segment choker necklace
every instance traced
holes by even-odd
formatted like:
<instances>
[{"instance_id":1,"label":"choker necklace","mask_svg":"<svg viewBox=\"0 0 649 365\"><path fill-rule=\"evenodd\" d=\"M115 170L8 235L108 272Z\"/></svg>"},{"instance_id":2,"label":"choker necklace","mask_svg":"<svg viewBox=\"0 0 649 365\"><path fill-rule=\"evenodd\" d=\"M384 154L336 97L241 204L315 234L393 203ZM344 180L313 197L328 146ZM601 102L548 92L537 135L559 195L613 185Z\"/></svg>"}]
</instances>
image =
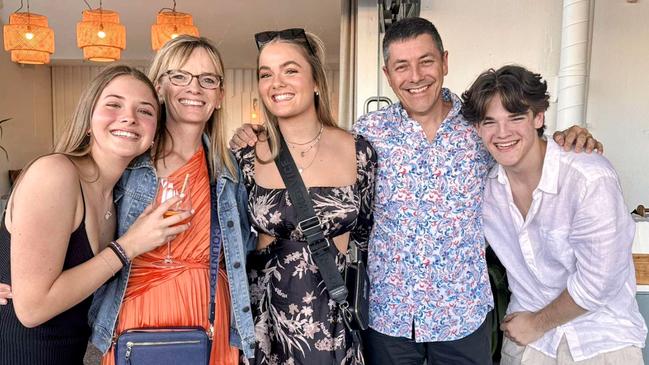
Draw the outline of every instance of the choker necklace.
<instances>
[{"instance_id":1,"label":"choker necklace","mask_svg":"<svg viewBox=\"0 0 649 365\"><path fill-rule=\"evenodd\" d=\"M297 146L304 146L309 144L315 141L321 137L323 131L324 125L323 126L322 122L319 130L315 137L314 137L310 140L306 142L300 143L292 142L285 139L285 140L289 145L293 145L291 147L295 148Z\"/></svg>"}]
</instances>

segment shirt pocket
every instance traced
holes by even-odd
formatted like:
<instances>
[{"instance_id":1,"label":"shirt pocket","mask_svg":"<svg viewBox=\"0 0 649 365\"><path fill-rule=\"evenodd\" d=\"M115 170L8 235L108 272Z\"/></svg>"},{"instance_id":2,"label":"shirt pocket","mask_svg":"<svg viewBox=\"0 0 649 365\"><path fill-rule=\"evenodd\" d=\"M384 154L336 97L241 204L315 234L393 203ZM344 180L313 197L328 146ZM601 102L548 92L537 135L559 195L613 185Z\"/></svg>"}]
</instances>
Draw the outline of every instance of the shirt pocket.
<instances>
[{"instance_id":1,"label":"shirt pocket","mask_svg":"<svg viewBox=\"0 0 649 365\"><path fill-rule=\"evenodd\" d=\"M538 247L537 262L541 276L541 281L547 286L553 288L563 288L566 286L567 278L570 272L574 271L575 256L574 251L569 242L569 238L570 232L568 228L554 228L550 229L544 228L539 229L540 237L540 243Z\"/></svg>"}]
</instances>

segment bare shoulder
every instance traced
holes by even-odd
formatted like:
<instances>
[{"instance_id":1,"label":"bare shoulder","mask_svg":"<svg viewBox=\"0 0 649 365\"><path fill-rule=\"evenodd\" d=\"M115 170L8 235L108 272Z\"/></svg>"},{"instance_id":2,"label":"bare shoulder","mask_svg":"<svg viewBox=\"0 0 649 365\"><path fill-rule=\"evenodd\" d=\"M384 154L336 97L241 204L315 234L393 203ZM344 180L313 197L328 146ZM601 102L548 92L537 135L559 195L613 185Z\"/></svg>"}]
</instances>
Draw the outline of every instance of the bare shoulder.
<instances>
[{"instance_id":1,"label":"bare shoulder","mask_svg":"<svg viewBox=\"0 0 649 365\"><path fill-rule=\"evenodd\" d=\"M23 202L27 203L36 201L40 203L44 203L48 201L55 202L59 202L62 200L68 200L75 203L79 188L79 174L77 166L66 156L59 154L53 154L39 158L30 165L20 178L17 186L12 197L16 204Z\"/></svg>"},{"instance_id":2,"label":"bare shoulder","mask_svg":"<svg viewBox=\"0 0 649 365\"><path fill-rule=\"evenodd\" d=\"M355 147L355 136L351 133L345 130L331 127L326 127L326 133L328 136L325 143L332 148L338 151L347 153L350 152L354 155Z\"/></svg>"},{"instance_id":3,"label":"bare shoulder","mask_svg":"<svg viewBox=\"0 0 649 365\"><path fill-rule=\"evenodd\" d=\"M33 181L39 182L43 185L56 185L59 183L64 183L75 182L79 180L79 174L77 166L67 156L60 154L52 154L36 159L23 174L20 183L28 185Z\"/></svg>"}]
</instances>

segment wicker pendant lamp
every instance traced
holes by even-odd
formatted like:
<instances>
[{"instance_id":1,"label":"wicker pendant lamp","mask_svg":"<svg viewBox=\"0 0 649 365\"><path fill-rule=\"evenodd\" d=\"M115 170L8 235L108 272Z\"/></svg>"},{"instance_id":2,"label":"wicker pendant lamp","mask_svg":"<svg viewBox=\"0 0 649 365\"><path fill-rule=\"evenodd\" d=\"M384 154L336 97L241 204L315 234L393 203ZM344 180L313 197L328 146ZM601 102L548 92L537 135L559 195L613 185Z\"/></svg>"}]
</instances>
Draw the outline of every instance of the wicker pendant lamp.
<instances>
[{"instance_id":1,"label":"wicker pendant lamp","mask_svg":"<svg viewBox=\"0 0 649 365\"><path fill-rule=\"evenodd\" d=\"M27 12L20 12L23 6L22 0L20 8L10 15L9 24L4 25L3 29L4 45L4 49L10 52L11 56L11 61L23 64L46 64L50 62L50 56L54 51L54 33L52 29L48 27L48 20L46 16L41 15L30 12L29 1L27 1Z\"/></svg>"},{"instance_id":2,"label":"wicker pendant lamp","mask_svg":"<svg viewBox=\"0 0 649 365\"><path fill-rule=\"evenodd\" d=\"M164 8L158 13L156 23L151 28L151 37L152 49L156 51L164 45L168 40L175 38L179 35L184 34L188 35L199 36L199 32L197 27L193 25L193 19L191 14L179 12L176 11L176 1L173 1L173 9Z\"/></svg>"},{"instance_id":3,"label":"wicker pendant lamp","mask_svg":"<svg viewBox=\"0 0 649 365\"><path fill-rule=\"evenodd\" d=\"M114 11L103 9L102 1L100 0L100 5L98 9L91 9L82 11L82 21L77 24L77 46L83 50L83 59L98 62L111 62L121 59L121 51L125 49L126 43L126 34L125 27L119 22L119 14Z\"/></svg>"}]
</instances>

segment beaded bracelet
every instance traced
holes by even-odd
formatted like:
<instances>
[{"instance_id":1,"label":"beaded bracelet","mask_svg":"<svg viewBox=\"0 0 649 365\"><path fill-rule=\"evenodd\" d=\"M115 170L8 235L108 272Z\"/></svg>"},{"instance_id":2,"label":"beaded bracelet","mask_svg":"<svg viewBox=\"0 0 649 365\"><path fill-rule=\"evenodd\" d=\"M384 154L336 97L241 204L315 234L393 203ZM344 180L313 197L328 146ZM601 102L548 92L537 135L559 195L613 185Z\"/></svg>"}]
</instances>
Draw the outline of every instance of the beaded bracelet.
<instances>
[{"instance_id":1,"label":"beaded bracelet","mask_svg":"<svg viewBox=\"0 0 649 365\"><path fill-rule=\"evenodd\" d=\"M115 254L122 263L125 268L130 262L125 250L123 248L117 241L111 241L108 245L108 246Z\"/></svg>"}]
</instances>

